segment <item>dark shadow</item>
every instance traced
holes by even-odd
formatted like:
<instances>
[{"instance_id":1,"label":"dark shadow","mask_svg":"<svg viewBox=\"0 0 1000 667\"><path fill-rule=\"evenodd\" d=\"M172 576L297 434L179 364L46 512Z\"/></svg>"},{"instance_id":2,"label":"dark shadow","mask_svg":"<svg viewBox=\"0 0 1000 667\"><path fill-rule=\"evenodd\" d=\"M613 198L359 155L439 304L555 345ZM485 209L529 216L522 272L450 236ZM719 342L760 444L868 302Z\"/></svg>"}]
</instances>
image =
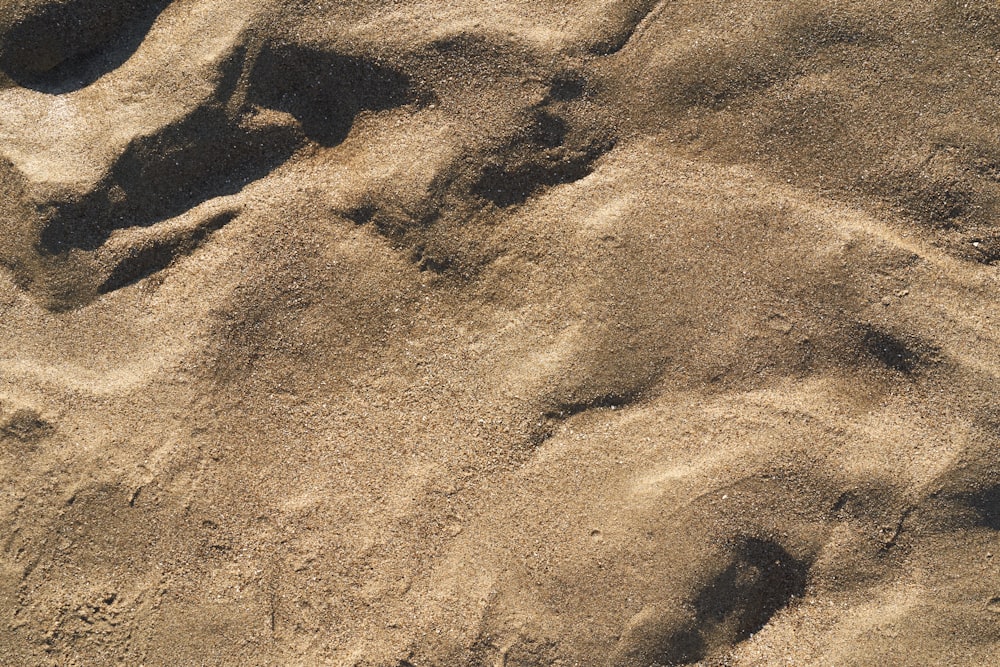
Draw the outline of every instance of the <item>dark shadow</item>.
<instances>
[{"instance_id":1,"label":"dark shadow","mask_svg":"<svg viewBox=\"0 0 1000 667\"><path fill-rule=\"evenodd\" d=\"M0 439L7 437L26 443L34 443L52 434L55 430L53 426L42 418L35 410L22 409L16 411L0 424Z\"/></svg>"},{"instance_id":2,"label":"dark shadow","mask_svg":"<svg viewBox=\"0 0 1000 667\"><path fill-rule=\"evenodd\" d=\"M416 245L410 254L410 261L416 265L421 272L428 271L437 274L443 274L452 269L455 263L451 257L436 255L428 252L424 245Z\"/></svg>"},{"instance_id":3,"label":"dark shadow","mask_svg":"<svg viewBox=\"0 0 1000 667\"><path fill-rule=\"evenodd\" d=\"M995 485L963 497L963 501L976 513L978 518L977 525L1000 531L1000 485Z\"/></svg>"},{"instance_id":4,"label":"dark shadow","mask_svg":"<svg viewBox=\"0 0 1000 667\"><path fill-rule=\"evenodd\" d=\"M861 342L864 350L885 366L893 370L906 374L912 373L921 359L919 354L898 338L888 333L874 328L869 325L864 325L861 329Z\"/></svg>"},{"instance_id":5,"label":"dark shadow","mask_svg":"<svg viewBox=\"0 0 1000 667\"><path fill-rule=\"evenodd\" d=\"M712 644L723 643L733 645L745 640L762 629L777 612L805 592L808 564L794 558L777 543L759 538L744 538L735 545L731 564L705 585L692 601L694 617L689 625L680 629L674 629L648 648L640 648L639 653L645 664L664 665L690 664L704 659L713 649Z\"/></svg>"},{"instance_id":6,"label":"dark shadow","mask_svg":"<svg viewBox=\"0 0 1000 667\"><path fill-rule=\"evenodd\" d=\"M235 194L250 183L267 175L287 159L309 139L328 146L343 141L361 109L382 110L407 102L408 80L404 75L359 58L288 46L275 49L266 46L256 59L250 73L248 102L294 115L297 123L249 125L222 106L236 89L244 60L242 54L235 55L220 85L219 103L205 105L154 135L137 138L129 144L105 178L91 193L76 199L53 203L45 213L46 222L40 234L39 251L47 255L60 254L73 249L94 250L101 246L115 229L152 225L178 215L209 199ZM151 249L140 264L168 260Z\"/></svg>"},{"instance_id":7,"label":"dark shadow","mask_svg":"<svg viewBox=\"0 0 1000 667\"><path fill-rule=\"evenodd\" d=\"M163 242L152 244L134 249L130 254L120 261L105 281L98 289L98 293L105 294L129 286L165 269L179 257L193 252L205 242L216 231L223 227L235 218L236 212L229 211L213 217L187 234L183 234Z\"/></svg>"},{"instance_id":8,"label":"dark shadow","mask_svg":"<svg viewBox=\"0 0 1000 667\"><path fill-rule=\"evenodd\" d=\"M584 154L568 154L550 158L541 155L538 160L526 160L515 163L497 164L490 165L485 168L473 189L474 193L502 208L523 204L534 194L546 188L579 180L592 173L591 158Z\"/></svg>"},{"instance_id":9,"label":"dark shadow","mask_svg":"<svg viewBox=\"0 0 1000 667\"><path fill-rule=\"evenodd\" d=\"M589 50L592 54L600 56L608 56L617 53L623 49L635 35L639 27L649 14L653 12L659 4L659 0L633 0L629 2L623 2L624 10L619 19L621 23L617 30L612 31L605 35L597 42L591 45Z\"/></svg>"},{"instance_id":10,"label":"dark shadow","mask_svg":"<svg viewBox=\"0 0 1000 667\"><path fill-rule=\"evenodd\" d=\"M586 91L587 87L587 80L583 75L576 72L567 71L558 74L554 77L551 83L550 92L552 99L559 101L569 101L582 97Z\"/></svg>"},{"instance_id":11,"label":"dark shadow","mask_svg":"<svg viewBox=\"0 0 1000 667\"><path fill-rule=\"evenodd\" d=\"M403 74L365 58L325 52L292 45L265 47L256 58L251 74L250 101L261 106L287 112L298 120L308 138L324 146L332 146L344 141L358 113L363 110L380 111L403 105L410 101L410 80Z\"/></svg>"},{"instance_id":12,"label":"dark shadow","mask_svg":"<svg viewBox=\"0 0 1000 667\"><path fill-rule=\"evenodd\" d=\"M1000 235L970 238L966 240L974 248L973 257L977 262L988 265L992 265L1000 263Z\"/></svg>"},{"instance_id":13,"label":"dark shadow","mask_svg":"<svg viewBox=\"0 0 1000 667\"><path fill-rule=\"evenodd\" d=\"M949 182L937 182L903 192L901 196L902 203L911 215L940 229L956 229L960 219L967 216L978 208L975 193L967 186L956 180Z\"/></svg>"},{"instance_id":14,"label":"dark shadow","mask_svg":"<svg viewBox=\"0 0 1000 667\"><path fill-rule=\"evenodd\" d=\"M14 24L0 40L0 67L16 84L49 94L63 94L86 87L105 74L121 66L140 46L156 19L171 0L77 0L73 2L48 3Z\"/></svg>"},{"instance_id":15,"label":"dark shadow","mask_svg":"<svg viewBox=\"0 0 1000 667\"><path fill-rule=\"evenodd\" d=\"M785 606L794 598L804 595L808 568L807 564L794 558L782 547L774 542L757 538L747 538L736 546L734 561L707 586L701 592L694 601L698 624L702 627L724 623L733 623L734 643L745 640L763 628L775 613Z\"/></svg>"},{"instance_id":16,"label":"dark shadow","mask_svg":"<svg viewBox=\"0 0 1000 667\"><path fill-rule=\"evenodd\" d=\"M563 145L566 139L568 132L568 127L564 119L547 112L543 112L538 114L532 127L531 136L531 140L541 146L547 148L555 148Z\"/></svg>"},{"instance_id":17,"label":"dark shadow","mask_svg":"<svg viewBox=\"0 0 1000 667\"><path fill-rule=\"evenodd\" d=\"M574 148L564 145L569 130L563 119L542 111L536 117L526 136L510 144L501 155L500 159L485 166L471 189L474 194L502 208L523 204L533 195L547 188L579 180L592 173L595 161L614 147L614 142L596 140L581 148Z\"/></svg>"},{"instance_id":18,"label":"dark shadow","mask_svg":"<svg viewBox=\"0 0 1000 667\"><path fill-rule=\"evenodd\" d=\"M364 203L345 212L345 216L357 225L363 225L371 222L378 210L374 204L370 203Z\"/></svg>"},{"instance_id":19,"label":"dark shadow","mask_svg":"<svg viewBox=\"0 0 1000 667\"><path fill-rule=\"evenodd\" d=\"M174 260L177 253L176 243L166 243L138 248L133 251L121 262L115 268L106 280L98 289L98 294L105 294L126 287L168 267Z\"/></svg>"},{"instance_id":20,"label":"dark shadow","mask_svg":"<svg viewBox=\"0 0 1000 667\"><path fill-rule=\"evenodd\" d=\"M559 404L552 410L544 414L547 419L566 419L589 410L598 409L618 409L623 408L639 400L641 392L613 392L586 400Z\"/></svg>"},{"instance_id":21,"label":"dark shadow","mask_svg":"<svg viewBox=\"0 0 1000 667\"><path fill-rule=\"evenodd\" d=\"M708 648L701 634L694 630L685 630L671 635L664 640L661 645L654 650L650 656L651 665L679 665L690 664L702 660L708 652Z\"/></svg>"},{"instance_id":22,"label":"dark shadow","mask_svg":"<svg viewBox=\"0 0 1000 667\"><path fill-rule=\"evenodd\" d=\"M101 246L115 229L149 226L178 215L211 198L235 194L249 183L265 176L282 163L302 144L302 138L293 127L271 126L252 131L233 125L220 106L206 106L198 109L186 118L155 135L138 138L129 145L100 186L81 199L55 204L40 235L40 250L47 254L58 254L74 249L93 250Z\"/></svg>"}]
</instances>

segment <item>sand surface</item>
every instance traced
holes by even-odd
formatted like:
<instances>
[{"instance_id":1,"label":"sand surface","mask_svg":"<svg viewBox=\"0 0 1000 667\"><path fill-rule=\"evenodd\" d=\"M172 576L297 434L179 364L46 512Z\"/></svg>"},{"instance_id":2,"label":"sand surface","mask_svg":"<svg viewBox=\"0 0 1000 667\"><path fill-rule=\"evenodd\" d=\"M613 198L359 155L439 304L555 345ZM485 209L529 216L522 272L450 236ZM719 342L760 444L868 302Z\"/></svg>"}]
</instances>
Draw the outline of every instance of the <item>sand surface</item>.
<instances>
[{"instance_id":1,"label":"sand surface","mask_svg":"<svg viewBox=\"0 0 1000 667\"><path fill-rule=\"evenodd\" d=\"M997 665L1000 638L1000 6L989 0L660 0L5 0L0 3L0 665L600 666L707 665Z\"/></svg>"}]
</instances>

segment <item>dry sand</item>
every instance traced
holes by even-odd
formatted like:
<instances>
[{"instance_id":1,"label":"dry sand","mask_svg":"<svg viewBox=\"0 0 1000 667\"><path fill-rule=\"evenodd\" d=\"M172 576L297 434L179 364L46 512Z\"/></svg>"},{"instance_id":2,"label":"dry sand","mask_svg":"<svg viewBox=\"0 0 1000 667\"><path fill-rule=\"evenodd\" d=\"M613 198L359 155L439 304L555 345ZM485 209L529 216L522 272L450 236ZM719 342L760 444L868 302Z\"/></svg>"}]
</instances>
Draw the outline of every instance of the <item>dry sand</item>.
<instances>
[{"instance_id":1,"label":"dry sand","mask_svg":"<svg viewBox=\"0 0 1000 667\"><path fill-rule=\"evenodd\" d=\"M4 0L0 8L0 665L341 665L385 667L583 665L995 665L1000 653L1000 224L1000 9L994 1L484 0Z\"/></svg>"}]
</instances>

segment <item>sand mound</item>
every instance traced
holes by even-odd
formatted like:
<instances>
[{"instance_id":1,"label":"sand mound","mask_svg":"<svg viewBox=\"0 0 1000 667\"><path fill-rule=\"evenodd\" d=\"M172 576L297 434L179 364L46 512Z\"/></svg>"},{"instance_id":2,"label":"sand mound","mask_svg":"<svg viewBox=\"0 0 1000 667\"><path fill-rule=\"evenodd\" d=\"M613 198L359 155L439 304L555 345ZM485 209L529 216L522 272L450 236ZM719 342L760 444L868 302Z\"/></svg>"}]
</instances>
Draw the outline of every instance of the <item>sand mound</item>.
<instances>
[{"instance_id":1,"label":"sand mound","mask_svg":"<svg viewBox=\"0 0 1000 667\"><path fill-rule=\"evenodd\" d=\"M1000 189L1000 11L989 2L924 1L896 6L860 1L523 1L284 2L31 0L0 5L0 664L20 665L217 664L386 665L992 665L1000 649L1000 340L997 335Z\"/></svg>"}]
</instances>

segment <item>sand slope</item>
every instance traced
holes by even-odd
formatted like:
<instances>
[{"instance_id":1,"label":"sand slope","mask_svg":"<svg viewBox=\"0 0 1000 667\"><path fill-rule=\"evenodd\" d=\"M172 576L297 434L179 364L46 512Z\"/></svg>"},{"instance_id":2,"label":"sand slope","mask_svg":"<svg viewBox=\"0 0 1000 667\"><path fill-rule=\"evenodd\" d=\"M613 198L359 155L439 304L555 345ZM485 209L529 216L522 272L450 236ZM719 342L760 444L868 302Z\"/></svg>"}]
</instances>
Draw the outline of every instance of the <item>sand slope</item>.
<instances>
[{"instance_id":1,"label":"sand slope","mask_svg":"<svg viewBox=\"0 0 1000 667\"><path fill-rule=\"evenodd\" d=\"M1000 650L1000 298L1000 76L1000 10L991 2L529 1L291 2L28 0L0 4L0 665L624 665L993 665Z\"/></svg>"}]
</instances>

